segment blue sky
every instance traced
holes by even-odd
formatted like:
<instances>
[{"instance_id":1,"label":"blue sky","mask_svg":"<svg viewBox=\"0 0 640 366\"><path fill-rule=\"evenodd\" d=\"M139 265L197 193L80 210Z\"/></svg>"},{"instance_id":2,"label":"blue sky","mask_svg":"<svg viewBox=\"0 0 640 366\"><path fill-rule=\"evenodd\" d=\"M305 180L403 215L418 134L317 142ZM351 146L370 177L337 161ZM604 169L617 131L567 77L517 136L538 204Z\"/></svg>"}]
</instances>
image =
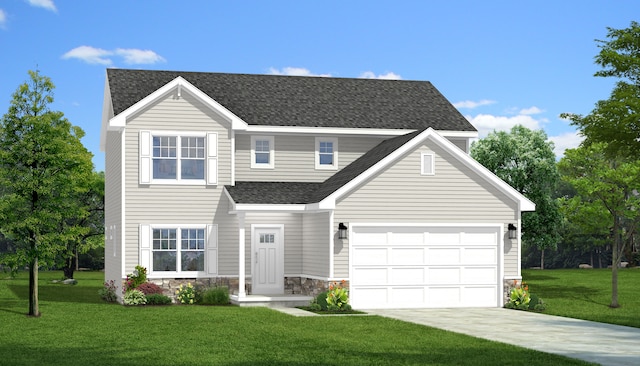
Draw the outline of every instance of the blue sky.
<instances>
[{"instance_id":1,"label":"blue sky","mask_svg":"<svg viewBox=\"0 0 640 366\"><path fill-rule=\"evenodd\" d=\"M51 77L56 87L53 109L62 111L71 122L85 129L84 145L93 153L96 170L104 170L104 154L99 151L101 114L106 67L237 73L310 75L430 80L478 129L481 137L494 130L506 130L519 123L533 129L543 129L555 144L558 157L567 148L575 147L581 141L573 126L558 117L561 112L588 114L598 99L607 99L615 80L592 77L599 67L592 62L599 49L594 39L605 39L606 27L627 28L640 12L640 2L636 0L492 1L194 1L151 1L1 0L0 8L0 113L6 113L13 93L28 77L27 71L38 69L44 75Z\"/></svg>"}]
</instances>

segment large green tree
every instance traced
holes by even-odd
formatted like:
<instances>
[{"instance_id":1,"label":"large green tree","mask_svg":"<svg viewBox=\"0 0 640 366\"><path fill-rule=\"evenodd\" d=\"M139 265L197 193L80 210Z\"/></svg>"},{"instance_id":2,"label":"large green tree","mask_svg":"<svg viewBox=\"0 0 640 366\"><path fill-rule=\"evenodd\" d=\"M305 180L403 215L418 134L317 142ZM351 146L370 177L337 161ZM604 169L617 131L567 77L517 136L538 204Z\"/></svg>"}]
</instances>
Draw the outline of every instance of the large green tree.
<instances>
[{"instance_id":1,"label":"large green tree","mask_svg":"<svg viewBox=\"0 0 640 366\"><path fill-rule=\"evenodd\" d=\"M536 211L523 213L522 235L523 245L540 248L541 254L540 266L544 269L544 248L555 248L560 239L559 231L562 224L562 217L559 211L557 201L553 198L559 179L552 142L548 141L545 133L541 130L532 130L520 125L512 127L511 132L497 131L492 132L488 136L473 143L471 147L471 156L537 205Z\"/></svg>"},{"instance_id":2,"label":"large green tree","mask_svg":"<svg viewBox=\"0 0 640 366\"><path fill-rule=\"evenodd\" d=\"M618 307L618 278L617 274L624 249L631 241L636 234L637 228L640 221L640 195L636 188L640 186L640 159L612 158L606 155L606 143L593 143L584 145L576 149L566 150L564 156L558 164L563 178L573 186L582 200L603 206L608 213L608 225L611 230L612 258L612 294L611 307ZM591 219L597 220L600 215Z\"/></svg>"},{"instance_id":3,"label":"large green tree","mask_svg":"<svg viewBox=\"0 0 640 366\"><path fill-rule=\"evenodd\" d=\"M597 102L592 112L585 116L577 114L565 113L560 116L570 119L581 131L586 138L586 143L599 142L606 142L606 153L610 156L622 155L627 156L638 156L640 152L640 24L633 21L628 28L621 29L607 28L607 40L597 40L600 51L595 58L595 62L604 68L594 74L599 77L614 77L618 80L608 99Z\"/></svg>"},{"instance_id":4,"label":"large green tree","mask_svg":"<svg viewBox=\"0 0 640 366\"><path fill-rule=\"evenodd\" d=\"M91 160L92 155L80 142L84 132L64 118L63 113L50 110L54 86L50 79L36 71L30 71L28 80L15 91L7 113L0 119L0 186L7 187L0 198L0 218L2 232L14 242L18 260L28 265L30 269L29 284L29 316L40 316L38 297L38 269L40 265L52 264L65 243L81 235L84 231L75 226L61 225L72 218L83 216L82 209L72 199L87 190L93 168Z\"/></svg>"}]
</instances>

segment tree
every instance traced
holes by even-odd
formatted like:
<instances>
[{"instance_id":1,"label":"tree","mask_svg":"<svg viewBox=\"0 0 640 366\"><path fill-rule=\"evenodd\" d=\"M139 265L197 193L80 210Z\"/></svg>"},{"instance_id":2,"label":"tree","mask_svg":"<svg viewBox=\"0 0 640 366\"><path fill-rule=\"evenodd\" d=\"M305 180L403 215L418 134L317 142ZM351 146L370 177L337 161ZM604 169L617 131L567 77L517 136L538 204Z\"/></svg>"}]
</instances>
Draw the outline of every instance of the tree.
<instances>
[{"instance_id":1,"label":"tree","mask_svg":"<svg viewBox=\"0 0 640 366\"><path fill-rule=\"evenodd\" d=\"M559 178L553 151L553 143L548 141L544 131L533 131L523 126L518 125L513 127L509 133L503 131L490 133L487 137L473 143L471 147L471 156L537 205L536 211L523 213L522 238L524 245L538 247L541 251L540 267L544 269L544 248L555 248L560 238L559 232L562 222L562 217L559 211L557 202L553 197Z\"/></svg>"},{"instance_id":2,"label":"tree","mask_svg":"<svg viewBox=\"0 0 640 366\"><path fill-rule=\"evenodd\" d=\"M63 243L79 235L82 230L60 225L71 218L81 216L80 208L71 199L86 191L88 180L93 169L91 160L92 156L80 142L84 132L63 117L63 113L49 110L49 106L53 101L53 84L49 78L33 71L29 71L30 80L19 86L14 94L8 111L0 121L0 186L7 187L0 198L0 217L3 233L12 240L16 247L16 255L19 261L29 266L29 316L39 316L38 291L38 269L40 265L52 264Z\"/></svg>"},{"instance_id":3,"label":"tree","mask_svg":"<svg viewBox=\"0 0 640 366\"><path fill-rule=\"evenodd\" d=\"M593 143L574 149L565 150L565 155L558 164L565 180L572 184L583 201L597 202L606 208L610 222L612 250L612 298L610 307L614 308L619 307L618 298L618 270L624 249L635 236L640 219L640 195L637 190L640 185L640 159L629 160L621 158L611 158L606 153L606 143Z\"/></svg>"},{"instance_id":4,"label":"tree","mask_svg":"<svg viewBox=\"0 0 640 366\"><path fill-rule=\"evenodd\" d=\"M594 74L599 77L614 77L620 79L611 93L609 99L598 101L591 113L585 116L577 114L563 113L561 117L569 119L578 127L586 138L586 143L599 142L606 142L605 152L610 156L622 155L627 156L637 156L640 152L640 24L633 21L628 28L622 29L607 28L607 41L598 40L600 51L594 61L604 68Z\"/></svg>"},{"instance_id":5,"label":"tree","mask_svg":"<svg viewBox=\"0 0 640 366\"><path fill-rule=\"evenodd\" d=\"M88 183L88 190L79 192L69 201L78 206L74 211L78 215L75 217L70 217L65 221L61 223L61 230L65 230L65 228L75 228L79 234L75 236L69 237L68 241L64 243L64 250L60 252L59 261L63 270L64 278L73 278L73 274L78 262L78 256L98 247L104 247L104 172L93 172Z\"/></svg>"}]
</instances>

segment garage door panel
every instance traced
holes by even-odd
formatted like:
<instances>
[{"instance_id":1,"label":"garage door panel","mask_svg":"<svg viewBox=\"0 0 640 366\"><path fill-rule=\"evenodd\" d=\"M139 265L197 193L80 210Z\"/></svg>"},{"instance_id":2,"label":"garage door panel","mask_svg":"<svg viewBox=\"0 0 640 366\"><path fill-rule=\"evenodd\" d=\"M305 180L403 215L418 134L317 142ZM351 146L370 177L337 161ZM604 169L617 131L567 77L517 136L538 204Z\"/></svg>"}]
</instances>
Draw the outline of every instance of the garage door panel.
<instances>
[{"instance_id":1,"label":"garage door panel","mask_svg":"<svg viewBox=\"0 0 640 366\"><path fill-rule=\"evenodd\" d=\"M445 268L432 268L428 268L428 283L431 284L443 285L452 284L461 284L461 268L457 267Z\"/></svg>"},{"instance_id":2,"label":"garage door panel","mask_svg":"<svg viewBox=\"0 0 640 366\"><path fill-rule=\"evenodd\" d=\"M495 245L496 241L496 234L495 230L492 232L465 232L462 237L462 245L468 246L477 245Z\"/></svg>"},{"instance_id":3,"label":"garage door panel","mask_svg":"<svg viewBox=\"0 0 640 366\"><path fill-rule=\"evenodd\" d=\"M423 245L425 242L425 233L424 229L418 229L412 230L409 228L402 232L393 232L390 237L390 241L389 244L393 246L412 245Z\"/></svg>"},{"instance_id":4,"label":"garage door panel","mask_svg":"<svg viewBox=\"0 0 640 366\"><path fill-rule=\"evenodd\" d=\"M428 245L456 245L460 244L460 232L451 232L447 230L442 231L436 230L430 231L428 237Z\"/></svg>"},{"instance_id":5,"label":"garage door panel","mask_svg":"<svg viewBox=\"0 0 640 366\"><path fill-rule=\"evenodd\" d=\"M391 271L390 281L390 285L424 285L426 282L425 274L426 272L425 268L392 268Z\"/></svg>"},{"instance_id":6,"label":"garage door panel","mask_svg":"<svg viewBox=\"0 0 640 366\"><path fill-rule=\"evenodd\" d=\"M353 259L354 265L388 265L388 248L354 248L353 255Z\"/></svg>"},{"instance_id":7,"label":"garage door panel","mask_svg":"<svg viewBox=\"0 0 640 366\"><path fill-rule=\"evenodd\" d=\"M460 264L461 260L461 248L448 248L440 247L438 248L427 248L427 264L432 265L456 265Z\"/></svg>"},{"instance_id":8,"label":"garage door panel","mask_svg":"<svg viewBox=\"0 0 640 366\"><path fill-rule=\"evenodd\" d=\"M462 283L467 284L488 284L497 283L497 272L495 267L465 267L462 271Z\"/></svg>"},{"instance_id":9,"label":"garage door panel","mask_svg":"<svg viewBox=\"0 0 640 366\"><path fill-rule=\"evenodd\" d=\"M463 288L462 295L462 306L469 307L489 307L496 306L497 300L497 292L495 286L487 286L485 287L467 287Z\"/></svg>"},{"instance_id":10,"label":"garage door panel","mask_svg":"<svg viewBox=\"0 0 640 366\"><path fill-rule=\"evenodd\" d=\"M377 245L387 245L388 240L387 237L387 232L372 232L367 231L363 232L357 232L357 243L353 244Z\"/></svg>"},{"instance_id":11,"label":"garage door panel","mask_svg":"<svg viewBox=\"0 0 640 366\"><path fill-rule=\"evenodd\" d=\"M462 257L461 264L465 264L494 265L497 263L497 247L491 247L489 248L465 248L462 253Z\"/></svg>"},{"instance_id":12,"label":"garage door panel","mask_svg":"<svg viewBox=\"0 0 640 366\"><path fill-rule=\"evenodd\" d=\"M421 265L425 264L425 256L426 248L391 248L391 265Z\"/></svg>"},{"instance_id":13,"label":"garage door panel","mask_svg":"<svg viewBox=\"0 0 640 366\"><path fill-rule=\"evenodd\" d=\"M386 285L388 282L388 268L359 268L354 270L353 275L353 281L359 285Z\"/></svg>"},{"instance_id":14,"label":"garage door panel","mask_svg":"<svg viewBox=\"0 0 640 366\"><path fill-rule=\"evenodd\" d=\"M350 302L354 308L379 308L391 302L391 300L388 295L388 291L386 287L377 287L375 288L361 288L356 290L350 294L352 298Z\"/></svg>"},{"instance_id":15,"label":"garage door panel","mask_svg":"<svg viewBox=\"0 0 640 366\"><path fill-rule=\"evenodd\" d=\"M390 303L395 306L402 307L419 305L425 302L425 287L404 287L402 288L392 288L390 296Z\"/></svg>"},{"instance_id":16,"label":"garage door panel","mask_svg":"<svg viewBox=\"0 0 640 366\"><path fill-rule=\"evenodd\" d=\"M461 300L461 287L430 287L428 291L428 305L434 307L453 307L460 306Z\"/></svg>"}]
</instances>

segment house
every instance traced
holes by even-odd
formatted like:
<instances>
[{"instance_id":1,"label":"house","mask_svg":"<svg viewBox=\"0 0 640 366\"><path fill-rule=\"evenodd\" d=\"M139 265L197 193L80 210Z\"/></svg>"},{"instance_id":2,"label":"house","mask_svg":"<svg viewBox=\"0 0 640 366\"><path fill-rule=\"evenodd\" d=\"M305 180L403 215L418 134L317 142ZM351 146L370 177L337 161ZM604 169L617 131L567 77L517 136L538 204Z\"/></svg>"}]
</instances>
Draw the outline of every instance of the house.
<instances>
[{"instance_id":1,"label":"house","mask_svg":"<svg viewBox=\"0 0 640 366\"><path fill-rule=\"evenodd\" d=\"M520 281L520 236L521 212L535 210L534 204L468 156L470 142L478 132L430 82L113 69L107 69L100 141L106 157L106 212L105 277L119 284L138 264L148 268L148 278L169 290L186 281L230 286L233 301L241 304L282 299L305 300L327 288L331 282L344 280L349 288L352 307L358 308L459 307L500 307L512 283Z\"/></svg>"}]
</instances>

